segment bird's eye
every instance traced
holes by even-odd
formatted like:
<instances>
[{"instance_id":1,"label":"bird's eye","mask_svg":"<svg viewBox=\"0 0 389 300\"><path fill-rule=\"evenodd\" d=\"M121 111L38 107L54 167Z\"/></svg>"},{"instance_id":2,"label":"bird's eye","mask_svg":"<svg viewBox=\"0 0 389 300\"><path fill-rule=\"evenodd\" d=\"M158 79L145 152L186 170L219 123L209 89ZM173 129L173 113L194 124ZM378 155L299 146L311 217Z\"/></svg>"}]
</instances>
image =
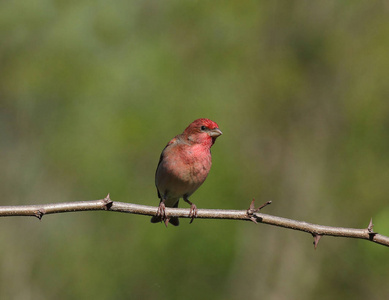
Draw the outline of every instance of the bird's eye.
<instances>
[{"instance_id":1,"label":"bird's eye","mask_svg":"<svg viewBox=\"0 0 389 300\"><path fill-rule=\"evenodd\" d=\"M202 125L204 126L201 126L201 129L202 131L206 130L206 126Z\"/></svg>"}]
</instances>

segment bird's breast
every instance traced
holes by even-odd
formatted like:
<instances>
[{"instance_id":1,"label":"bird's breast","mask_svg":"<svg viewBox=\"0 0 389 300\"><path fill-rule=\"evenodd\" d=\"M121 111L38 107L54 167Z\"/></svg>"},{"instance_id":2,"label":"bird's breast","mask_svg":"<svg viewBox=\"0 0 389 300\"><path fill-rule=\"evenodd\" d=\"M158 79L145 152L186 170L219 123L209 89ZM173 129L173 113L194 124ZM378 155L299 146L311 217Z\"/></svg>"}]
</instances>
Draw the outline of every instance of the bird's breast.
<instances>
[{"instance_id":1,"label":"bird's breast","mask_svg":"<svg viewBox=\"0 0 389 300\"><path fill-rule=\"evenodd\" d=\"M192 147L192 149L188 149L187 151L183 152L179 155L174 157L175 164L174 162L175 167L171 170L174 175L182 181L187 182L194 184L201 184L206 178L210 170L212 164L210 152L208 151L201 151L201 149L196 149L196 147Z\"/></svg>"},{"instance_id":2,"label":"bird's breast","mask_svg":"<svg viewBox=\"0 0 389 300\"><path fill-rule=\"evenodd\" d=\"M184 147L179 151L166 151L165 155L158 168L157 173L158 182L157 186L163 190L162 193L167 192L173 196L177 197L181 197L184 195L190 195L204 182L210 170L212 163L210 150L199 146L193 146L189 147Z\"/></svg>"}]
</instances>

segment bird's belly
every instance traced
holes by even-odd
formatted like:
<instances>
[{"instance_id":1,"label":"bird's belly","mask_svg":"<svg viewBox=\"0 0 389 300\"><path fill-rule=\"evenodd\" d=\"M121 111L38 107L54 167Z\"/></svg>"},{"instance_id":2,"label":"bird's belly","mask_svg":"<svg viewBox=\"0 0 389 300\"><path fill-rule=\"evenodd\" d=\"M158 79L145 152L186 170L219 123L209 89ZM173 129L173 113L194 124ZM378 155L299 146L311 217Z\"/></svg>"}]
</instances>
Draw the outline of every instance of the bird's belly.
<instances>
[{"instance_id":1,"label":"bird's belly","mask_svg":"<svg viewBox=\"0 0 389 300\"><path fill-rule=\"evenodd\" d=\"M204 182L208 174L211 164L210 160L205 160L205 161L186 163L182 161L177 161L173 164L169 166L165 165L160 166L159 171L161 173L159 177L158 188L161 194L165 194L166 193L169 198L179 198L185 196L183 195L189 196L196 191L199 186Z\"/></svg>"}]
</instances>

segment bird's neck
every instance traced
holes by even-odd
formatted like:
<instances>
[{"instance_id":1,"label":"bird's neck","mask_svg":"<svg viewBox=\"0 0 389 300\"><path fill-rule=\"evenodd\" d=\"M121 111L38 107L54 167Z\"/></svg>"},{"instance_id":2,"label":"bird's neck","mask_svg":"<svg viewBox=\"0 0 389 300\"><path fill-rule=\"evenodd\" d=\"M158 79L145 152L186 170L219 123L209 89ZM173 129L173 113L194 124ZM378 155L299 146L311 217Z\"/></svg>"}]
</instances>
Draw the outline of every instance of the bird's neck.
<instances>
[{"instance_id":1,"label":"bird's neck","mask_svg":"<svg viewBox=\"0 0 389 300\"><path fill-rule=\"evenodd\" d=\"M215 141L215 139L209 136L207 138L203 138L200 140L196 139L193 135L189 135L186 139L185 137L185 143L192 146L195 145L199 145L203 146L207 148L211 148Z\"/></svg>"}]
</instances>

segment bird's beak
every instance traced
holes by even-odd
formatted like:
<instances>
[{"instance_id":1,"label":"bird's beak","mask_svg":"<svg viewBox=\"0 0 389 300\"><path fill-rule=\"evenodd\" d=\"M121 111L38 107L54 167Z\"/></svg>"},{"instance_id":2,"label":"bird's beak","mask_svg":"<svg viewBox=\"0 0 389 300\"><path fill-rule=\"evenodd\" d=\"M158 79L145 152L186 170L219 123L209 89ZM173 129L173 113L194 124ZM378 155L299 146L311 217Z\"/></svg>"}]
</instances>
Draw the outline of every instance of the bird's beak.
<instances>
[{"instance_id":1,"label":"bird's beak","mask_svg":"<svg viewBox=\"0 0 389 300\"><path fill-rule=\"evenodd\" d=\"M208 131L209 136L217 138L215 137L217 137L221 135L222 135L222 131L218 128L215 128Z\"/></svg>"}]
</instances>

